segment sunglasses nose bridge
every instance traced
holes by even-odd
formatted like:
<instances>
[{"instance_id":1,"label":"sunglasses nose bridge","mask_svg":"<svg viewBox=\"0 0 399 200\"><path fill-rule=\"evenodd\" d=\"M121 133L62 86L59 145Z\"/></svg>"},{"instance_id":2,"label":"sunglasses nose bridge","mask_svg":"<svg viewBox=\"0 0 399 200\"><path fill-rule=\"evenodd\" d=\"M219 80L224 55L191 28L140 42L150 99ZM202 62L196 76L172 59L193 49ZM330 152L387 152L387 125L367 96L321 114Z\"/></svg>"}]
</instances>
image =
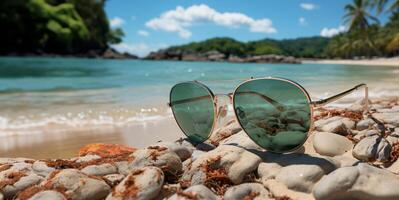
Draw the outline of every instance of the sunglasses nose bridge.
<instances>
[{"instance_id":1,"label":"sunglasses nose bridge","mask_svg":"<svg viewBox=\"0 0 399 200\"><path fill-rule=\"evenodd\" d=\"M231 98L229 95L225 94L218 94L216 95L215 96L214 101L216 112L215 120L216 124L215 123L216 129L213 130L215 130L218 128L222 127L230 121L230 119L228 115L230 109L229 108L231 104Z\"/></svg>"}]
</instances>

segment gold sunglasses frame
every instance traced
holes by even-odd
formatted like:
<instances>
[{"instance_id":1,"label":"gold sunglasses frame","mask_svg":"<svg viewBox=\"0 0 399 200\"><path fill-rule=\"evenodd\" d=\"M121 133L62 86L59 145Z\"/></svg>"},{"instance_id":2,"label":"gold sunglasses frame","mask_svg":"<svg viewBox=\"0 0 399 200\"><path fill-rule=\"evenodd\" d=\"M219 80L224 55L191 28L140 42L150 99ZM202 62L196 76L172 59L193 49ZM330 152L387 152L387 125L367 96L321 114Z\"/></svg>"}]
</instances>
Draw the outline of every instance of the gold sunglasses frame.
<instances>
[{"instance_id":1,"label":"gold sunglasses frame","mask_svg":"<svg viewBox=\"0 0 399 200\"><path fill-rule=\"evenodd\" d=\"M246 132L237 116L236 110L234 109L234 113L235 119L241 128L251 140L263 149L270 152L283 154L284 153L291 153L296 151L304 145L308 138L311 130L313 129L314 123L314 110L325 105L338 100L362 88L366 89L365 90L365 98L364 113L369 113L369 108L368 89L367 85L363 83L357 85L350 89L340 93L327 98L316 101L312 101L310 96L306 89L298 83L289 79L284 78L274 77L254 78L252 77L242 82L235 88L233 93L223 94L221 95L226 95L230 98L230 102L233 106L235 105L234 98L238 88L242 85L248 82L256 80L277 80L287 82L295 86L302 91L305 95L307 99L310 110L310 126L305 138L301 145L289 151L280 152L276 151L272 151L264 148L251 138L247 132ZM204 141L208 140L215 131L215 127L220 116L221 108L218 108L218 95L215 95L208 86L196 80L192 81L180 82L183 83L193 83L198 85L204 88L209 94L212 98L213 104L214 117L211 130L207 137ZM173 89L176 86L180 83L174 85L170 91L169 97L169 101L168 105L172 110L173 116L177 124L183 133L187 138L188 136L180 125L176 118L174 110L173 112L171 97Z\"/></svg>"}]
</instances>

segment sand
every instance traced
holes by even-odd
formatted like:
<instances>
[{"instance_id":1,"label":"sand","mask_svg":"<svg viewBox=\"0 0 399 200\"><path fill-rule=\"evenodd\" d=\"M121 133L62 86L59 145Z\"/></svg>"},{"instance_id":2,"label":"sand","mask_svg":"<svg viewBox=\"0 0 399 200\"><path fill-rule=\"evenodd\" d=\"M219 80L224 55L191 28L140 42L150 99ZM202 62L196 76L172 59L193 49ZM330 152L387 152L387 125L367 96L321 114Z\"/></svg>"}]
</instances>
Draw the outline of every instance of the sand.
<instances>
[{"instance_id":1,"label":"sand","mask_svg":"<svg viewBox=\"0 0 399 200\"><path fill-rule=\"evenodd\" d=\"M304 60L301 62L306 63L325 64L337 64L356 65L369 65L384 66L388 66L399 67L399 57L396 57L392 58L382 58L372 59L352 60L343 60L345 59L339 60Z\"/></svg>"},{"instance_id":2,"label":"sand","mask_svg":"<svg viewBox=\"0 0 399 200\"><path fill-rule=\"evenodd\" d=\"M18 135L4 135L0 137L0 157L24 157L37 159L48 158L68 158L76 156L76 152L83 146L93 143L105 143L122 144L138 148L142 148L150 144L156 143L158 141L174 141L179 138L184 136L180 129L172 118L168 118L151 122L131 124L121 127L111 126L105 126L91 127L90 129L80 128L80 130L64 132L51 132L37 133L26 135L22 134Z\"/></svg>"}]
</instances>

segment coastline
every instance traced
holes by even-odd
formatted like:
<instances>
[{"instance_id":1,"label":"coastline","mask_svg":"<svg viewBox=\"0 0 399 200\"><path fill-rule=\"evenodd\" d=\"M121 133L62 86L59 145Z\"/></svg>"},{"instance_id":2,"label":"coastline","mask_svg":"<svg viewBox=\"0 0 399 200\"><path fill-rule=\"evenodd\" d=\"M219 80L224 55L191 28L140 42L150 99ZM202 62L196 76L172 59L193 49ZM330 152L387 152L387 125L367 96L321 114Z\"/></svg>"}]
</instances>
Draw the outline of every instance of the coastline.
<instances>
[{"instance_id":1,"label":"coastline","mask_svg":"<svg viewBox=\"0 0 399 200\"><path fill-rule=\"evenodd\" d=\"M392 58L386 58L366 59L359 60L349 59L328 59L314 60L306 59L302 60L302 64L336 64L355 65L366 65L371 66L369 65L382 66L386 66L399 67L399 57L394 57Z\"/></svg>"}]
</instances>

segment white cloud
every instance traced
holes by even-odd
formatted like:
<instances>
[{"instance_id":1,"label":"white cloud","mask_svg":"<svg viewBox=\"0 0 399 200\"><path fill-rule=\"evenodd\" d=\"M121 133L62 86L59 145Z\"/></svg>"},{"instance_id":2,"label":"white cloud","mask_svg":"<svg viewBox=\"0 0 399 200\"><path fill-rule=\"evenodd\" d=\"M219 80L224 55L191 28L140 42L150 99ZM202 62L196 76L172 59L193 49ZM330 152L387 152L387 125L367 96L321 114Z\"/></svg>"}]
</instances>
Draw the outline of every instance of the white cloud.
<instances>
[{"instance_id":1,"label":"white cloud","mask_svg":"<svg viewBox=\"0 0 399 200\"><path fill-rule=\"evenodd\" d=\"M121 43L119 44L111 45L111 47L115 49L119 52L123 52L122 53L126 52L132 54L137 55L141 57L145 56L152 51L155 51L169 45L163 44L153 45L149 45L145 43Z\"/></svg>"},{"instance_id":2,"label":"white cloud","mask_svg":"<svg viewBox=\"0 0 399 200\"><path fill-rule=\"evenodd\" d=\"M299 20L299 24L302 26L306 26L308 24L305 18L304 17L300 17Z\"/></svg>"},{"instance_id":3,"label":"white cloud","mask_svg":"<svg viewBox=\"0 0 399 200\"><path fill-rule=\"evenodd\" d=\"M203 22L207 22L214 23L221 26L230 27L236 27L245 26L249 27L250 32L269 33L274 33L278 31L272 26L272 21L266 18L258 19L254 19L242 13L232 12L227 12L221 13L210 7L204 4L199 5L193 5L189 7L185 8L179 6L174 10L170 10L163 13L158 17L150 20L145 25L150 28L155 30L159 30L169 32L174 32L178 33L180 37L185 38L189 38L192 34L187 28L191 26L196 23Z\"/></svg>"},{"instance_id":4,"label":"white cloud","mask_svg":"<svg viewBox=\"0 0 399 200\"><path fill-rule=\"evenodd\" d=\"M149 35L149 33L148 32L143 30L140 30L136 33L141 36L148 37Z\"/></svg>"},{"instance_id":5,"label":"white cloud","mask_svg":"<svg viewBox=\"0 0 399 200\"><path fill-rule=\"evenodd\" d=\"M118 27L122 26L125 22L122 18L118 17L115 17L111 19L110 22L111 27Z\"/></svg>"},{"instance_id":6,"label":"white cloud","mask_svg":"<svg viewBox=\"0 0 399 200\"><path fill-rule=\"evenodd\" d=\"M324 37L331 37L338 34L342 32L345 32L346 31L346 27L341 25L337 28L326 28L326 27L321 30L320 35Z\"/></svg>"},{"instance_id":7,"label":"white cloud","mask_svg":"<svg viewBox=\"0 0 399 200\"><path fill-rule=\"evenodd\" d=\"M307 10L313 10L317 8L318 7L314 4L308 3L301 3L300 6L302 9Z\"/></svg>"}]
</instances>

